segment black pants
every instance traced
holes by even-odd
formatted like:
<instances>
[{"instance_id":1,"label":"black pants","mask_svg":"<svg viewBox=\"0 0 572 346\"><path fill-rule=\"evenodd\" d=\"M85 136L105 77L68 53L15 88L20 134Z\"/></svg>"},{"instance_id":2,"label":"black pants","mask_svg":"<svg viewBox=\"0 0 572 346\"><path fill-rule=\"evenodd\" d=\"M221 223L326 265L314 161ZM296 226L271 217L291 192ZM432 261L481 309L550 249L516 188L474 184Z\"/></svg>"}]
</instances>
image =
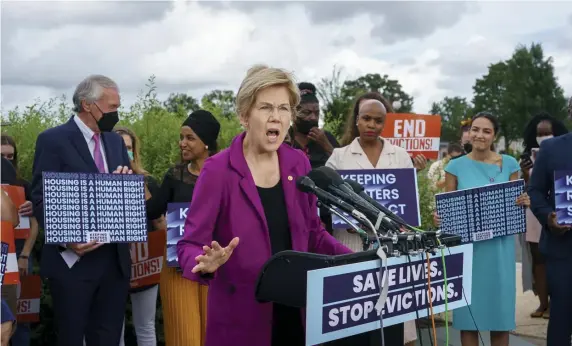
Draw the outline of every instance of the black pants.
<instances>
[{"instance_id":1,"label":"black pants","mask_svg":"<svg viewBox=\"0 0 572 346\"><path fill-rule=\"evenodd\" d=\"M128 293L130 285L129 277L124 276L115 260L110 260L106 270L100 275L90 278L78 278L74 273L74 266L69 271L61 273L55 278L48 278L53 301L53 306L58 336L57 346L82 346L84 338L87 346L103 346L118 345L120 340L125 312Z\"/></svg>"},{"instance_id":2,"label":"black pants","mask_svg":"<svg viewBox=\"0 0 572 346\"><path fill-rule=\"evenodd\" d=\"M548 257L546 260L546 269L547 273L548 289L550 297L550 319L548 324L547 339L547 346L566 346L571 344L572 330L572 256L564 259Z\"/></svg>"}]
</instances>

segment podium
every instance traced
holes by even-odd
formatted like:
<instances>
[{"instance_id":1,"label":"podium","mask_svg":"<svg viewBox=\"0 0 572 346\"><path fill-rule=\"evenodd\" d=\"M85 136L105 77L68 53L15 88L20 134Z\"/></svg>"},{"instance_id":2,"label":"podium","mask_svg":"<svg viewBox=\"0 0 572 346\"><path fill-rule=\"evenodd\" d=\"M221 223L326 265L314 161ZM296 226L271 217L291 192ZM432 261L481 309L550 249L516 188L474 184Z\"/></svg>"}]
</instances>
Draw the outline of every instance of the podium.
<instances>
[{"instance_id":1,"label":"podium","mask_svg":"<svg viewBox=\"0 0 572 346\"><path fill-rule=\"evenodd\" d=\"M381 317L375 308L380 292L379 281L388 286L388 295L382 312L384 331L390 326L429 315L428 278L429 274L433 310L434 314L445 311L446 301L449 311L470 304L472 261L472 244L457 245L460 241L460 236L450 235L449 241L445 235L440 240L451 246L444 249L443 255L438 248L434 254L427 255L420 253L387 258L385 266L381 267L381 261L374 250L335 256L289 251L278 252L266 262L259 275L256 288L256 299L260 302L271 302L306 309L306 345L317 345L380 329L381 325Z\"/></svg>"}]
</instances>

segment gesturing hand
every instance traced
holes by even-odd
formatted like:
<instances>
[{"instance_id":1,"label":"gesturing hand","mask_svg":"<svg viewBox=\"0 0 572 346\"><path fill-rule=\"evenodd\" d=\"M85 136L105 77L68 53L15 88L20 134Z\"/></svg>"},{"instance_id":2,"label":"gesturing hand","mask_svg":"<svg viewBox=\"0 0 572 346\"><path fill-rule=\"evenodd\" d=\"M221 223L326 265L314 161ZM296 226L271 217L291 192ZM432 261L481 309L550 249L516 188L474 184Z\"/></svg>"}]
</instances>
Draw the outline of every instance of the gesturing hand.
<instances>
[{"instance_id":1,"label":"gesturing hand","mask_svg":"<svg viewBox=\"0 0 572 346\"><path fill-rule=\"evenodd\" d=\"M218 242L212 240L211 246L213 247L203 246L204 254L200 255L195 258L197 265L192 269L192 273L196 273L201 272L206 274L209 273L213 273L221 266L228 261L234 250L239 243L239 238L235 236L231 241L227 247L221 247Z\"/></svg>"}]
</instances>

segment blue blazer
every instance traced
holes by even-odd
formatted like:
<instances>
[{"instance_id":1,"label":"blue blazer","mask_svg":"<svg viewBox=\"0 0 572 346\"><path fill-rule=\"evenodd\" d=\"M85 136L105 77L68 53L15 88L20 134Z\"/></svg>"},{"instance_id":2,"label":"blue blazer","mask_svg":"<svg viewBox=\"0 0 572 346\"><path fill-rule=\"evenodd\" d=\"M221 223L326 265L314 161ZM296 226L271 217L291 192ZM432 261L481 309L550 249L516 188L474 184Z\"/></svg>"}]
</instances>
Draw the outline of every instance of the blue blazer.
<instances>
[{"instance_id":1,"label":"blue blazer","mask_svg":"<svg viewBox=\"0 0 572 346\"><path fill-rule=\"evenodd\" d=\"M32 197L34 205L34 214L41 228L44 227L42 172L67 172L98 173L97 167L90 152L84 136L72 118L67 123L44 131L37 137L33 168L32 191ZM98 275L107 268L110 259L116 261L124 275L129 277L131 262L128 244L106 244L82 257L71 269L76 277L89 279ZM113 171L118 166L130 166L130 161L123 140L118 134L110 132L101 135L109 171ZM60 248L56 245L43 245L40 268L43 277L56 277L64 271L70 270L60 254Z\"/></svg>"},{"instance_id":2,"label":"blue blazer","mask_svg":"<svg viewBox=\"0 0 572 346\"><path fill-rule=\"evenodd\" d=\"M547 229L547 222L549 214L555 210L554 187L554 171L563 170L572 170L572 133L568 134L543 141L534 164L534 168L528 186L528 193L531 199L531 209L543 227L541 235L539 247L542 253L546 256L557 258L564 258L572 256L572 231L562 235L556 235Z\"/></svg>"}]
</instances>

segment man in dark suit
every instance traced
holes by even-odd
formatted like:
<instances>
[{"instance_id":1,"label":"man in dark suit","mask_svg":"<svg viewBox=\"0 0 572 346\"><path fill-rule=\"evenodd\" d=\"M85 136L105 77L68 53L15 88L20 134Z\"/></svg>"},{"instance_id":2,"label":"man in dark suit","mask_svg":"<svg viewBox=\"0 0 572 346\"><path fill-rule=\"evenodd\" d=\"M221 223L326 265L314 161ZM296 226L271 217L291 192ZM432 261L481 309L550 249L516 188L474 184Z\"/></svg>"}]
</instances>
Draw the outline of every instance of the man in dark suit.
<instances>
[{"instance_id":1,"label":"man in dark suit","mask_svg":"<svg viewBox=\"0 0 572 346\"><path fill-rule=\"evenodd\" d=\"M81 346L85 337L86 346L110 346L119 345L129 287L131 262L128 244L100 244L92 242L84 244L43 245L41 261L41 273L50 286L57 329L59 346ZM69 172L130 174L130 161L122 138L111 131L118 121L118 109L120 105L119 91L115 82L105 76L93 75L83 80L76 88L73 97L75 115L65 124L44 131L37 138L33 170L32 191L35 215L42 228L44 223L42 172Z\"/></svg>"},{"instance_id":2,"label":"man in dark suit","mask_svg":"<svg viewBox=\"0 0 572 346\"><path fill-rule=\"evenodd\" d=\"M558 226L555 211L554 186L554 172L560 170L572 171L572 133L543 141L534 164L533 172L528 185L528 192L531 199L531 209L543 227L539 247L546 259L546 266L548 286L550 298L550 318L548 326L547 341L548 346L570 345L572 336L572 231L570 226ZM572 117L572 98L568 110Z\"/></svg>"}]
</instances>

